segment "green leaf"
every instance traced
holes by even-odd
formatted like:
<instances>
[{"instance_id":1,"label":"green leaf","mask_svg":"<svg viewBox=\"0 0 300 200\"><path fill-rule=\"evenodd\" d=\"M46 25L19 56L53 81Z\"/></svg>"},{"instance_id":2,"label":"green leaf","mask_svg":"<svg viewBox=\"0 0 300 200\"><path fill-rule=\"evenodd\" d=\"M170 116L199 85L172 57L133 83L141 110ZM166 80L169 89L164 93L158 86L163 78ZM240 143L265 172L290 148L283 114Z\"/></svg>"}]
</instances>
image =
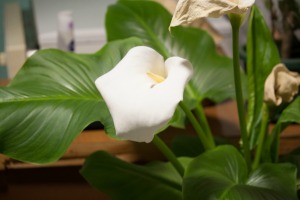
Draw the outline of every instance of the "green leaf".
<instances>
[{"instance_id":1,"label":"green leaf","mask_svg":"<svg viewBox=\"0 0 300 200\"><path fill-rule=\"evenodd\" d=\"M185 116L186 116L183 110L178 106L176 109L174 114L171 120L169 121L168 126L171 125L176 128L181 128L181 129L185 128L186 119Z\"/></svg>"},{"instance_id":2,"label":"green leaf","mask_svg":"<svg viewBox=\"0 0 300 200\"><path fill-rule=\"evenodd\" d=\"M24 161L38 163L45 163L54 161L60 158L74 139L86 126L95 121L101 121L104 126L107 133L114 138L115 132L112 120L107 108L102 98L94 84L95 79L113 68L116 64L127 52L131 47L142 44L139 39L132 39L112 42L108 44L100 51L94 54L85 55L75 54L53 49L45 50L41 50L28 59L20 71L8 87L0 87L0 152L13 158Z\"/></svg>"},{"instance_id":3,"label":"green leaf","mask_svg":"<svg viewBox=\"0 0 300 200\"><path fill-rule=\"evenodd\" d=\"M106 23L107 39L110 41L118 39L122 39L133 36L138 37L147 45L155 49L159 52L166 58L173 56L179 56L187 59L193 64L194 70L194 75L186 91L188 96L197 100L197 103L201 102L204 98L208 98L216 102L220 102L224 100L235 96L234 91L232 65L232 60L226 57L217 54L215 45L211 37L204 31L196 28L180 27L172 28L171 33L168 30L171 19L171 14L159 4L151 1L122 1L109 7L106 16Z\"/></svg>"},{"instance_id":4,"label":"green leaf","mask_svg":"<svg viewBox=\"0 0 300 200\"><path fill-rule=\"evenodd\" d=\"M182 27L176 27L172 29L172 35L174 38L172 41L172 54L186 58L194 65L194 73L190 83L191 90L190 93L199 102L206 98L207 98L217 103L221 102L229 98L235 98L235 94L233 72L233 67L232 60L229 58L218 54L213 40L205 31L199 29ZM243 82L245 77L242 72L242 76ZM185 49L185 52L181 49Z\"/></svg>"},{"instance_id":5,"label":"green leaf","mask_svg":"<svg viewBox=\"0 0 300 200\"><path fill-rule=\"evenodd\" d=\"M299 183L300 175L300 147L297 148L288 154L286 155L281 156L280 158L280 162L288 162L294 164L297 168L298 187L299 190L299 185L300 181Z\"/></svg>"},{"instance_id":6,"label":"green leaf","mask_svg":"<svg viewBox=\"0 0 300 200\"><path fill-rule=\"evenodd\" d=\"M144 43L150 46L155 49L162 54L165 58L169 57L169 52L165 44L164 38L169 40L171 36L168 31L168 27L171 20L171 15L162 6L157 3L149 1L120 1L113 5L109 6L106 14L106 18L105 25L106 23L107 40L110 41L114 40L123 39L134 36L142 39Z\"/></svg>"},{"instance_id":7,"label":"green leaf","mask_svg":"<svg viewBox=\"0 0 300 200\"><path fill-rule=\"evenodd\" d=\"M250 140L252 149L256 144L259 127L259 123L261 119L264 91L264 84L267 77L270 73L272 69L276 64L280 63L280 58L277 47L273 40L272 36L266 24L264 19L259 10L256 6L253 5L249 21L247 40L247 61L248 95L248 130L250 134L251 138Z\"/></svg>"},{"instance_id":8,"label":"green leaf","mask_svg":"<svg viewBox=\"0 0 300 200\"><path fill-rule=\"evenodd\" d=\"M264 199L275 200L297 199L296 194L296 170L294 166L290 164L264 164L262 165L249 175L245 160L237 150L235 147L227 145L228 146L219 146L213 150L204 153L191 161L186 171L183 182L183 191L184 199L191 200L196 200L200 199L204 200L215 199L221 199L235 200L239 199L248 200L266 200Z\"/></svg>"},{"instance_id":9,"label":"green leaf","mask_svg":"<svg viewBox=\"0 0 300 200\"><path fill-rule=\"evenodd\" d=\"M204 152L204 148L200 140L199 141L199 137L187 135L176 136L172 141L172 149L174 153L177 157L183 157L181 156L190 157L195 157Z\"/></svg>"},{"instance_id":10,"label":"green leaf","mask_svg":"<svg viewBox=\"0 0 300 200\"><path fill-rule=\"evenodd\" d=\"M285 124L296 123L300 124L300 96L296 96L298 97L286 108L285 108L281 114L279 119L277 123Z\"/></svg>"},{"instance_id":11,"label":"green leaf","mask_svg":"<svg viewBox=\"0 0 300 200\"><path fill-rule=\"evenodd\" d=\"M297 199L296 194L296 175L297 171L295 166L291 164L287 163L277 164L267 163L262 165L256 170L252 173L248 179L246 184L252 187L252 192L257 191L257 195L250 194L244 197L253 197L247 199L271 199Z\"/></svg>"},{"instance_id":12,"label":"green leaf","mask_svg":"<svg viewBox=\"0 0 300 200\"><path fill-rule=\"evenodd\" d=\"M156 162L143 166L128 163L112 156L105 152L99 151L88 157L81 171L81 173L86 180L94 187L103 192L109 195L112 199L117 200L131 199L140 200L151 200L155 199L174 200L181 200L182 196L181 187L182 179L172 165L169 163ZM186 166L189 160L185 159L181 160Z\"/></svg>"},{"instance_id":13,"label":"green leaf","mask_svg":"<svg viewBox=\"0 0 300 200\"><path fill-rule=\"evenodd\" d=\"M297 98L283 110L275 126L272 131L271 135L268 139L266 148L268 149L264 150L267 152L266 155L270 154L272 162L273 161L277 161L278 160L279 146L280 135L282 132L289 124L294 123L300 124L300 96L297 96ZM271 159L270 158L266 158L269 159Z\"/></svg>"}]
</instances>

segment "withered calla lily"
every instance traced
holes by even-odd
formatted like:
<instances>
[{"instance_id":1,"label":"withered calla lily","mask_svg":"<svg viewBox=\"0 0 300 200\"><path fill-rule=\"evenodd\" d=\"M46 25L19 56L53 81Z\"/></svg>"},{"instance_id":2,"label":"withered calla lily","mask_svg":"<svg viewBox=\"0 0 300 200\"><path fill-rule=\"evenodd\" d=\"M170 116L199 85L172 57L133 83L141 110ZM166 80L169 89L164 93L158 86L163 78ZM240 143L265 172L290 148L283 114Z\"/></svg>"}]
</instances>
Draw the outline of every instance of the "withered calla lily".
<instances>
[{"instance_id":1,"label":"withered calla lily","mask_svg":"<svg viewBox=\"0 0 300 200\"><path fill-rule=\"evenodd\" d=\"M192 66L190 62L180 57L173 57L169 58L165 61L161 55L151 48L143 46L139 46L131 49L125 56L112 70L98 78L95 82L98 89L106 103L111 114L114 124L117 136L129 140L139 142L151 142L154 136L160 129L164 128L172 117L178 104L183 98L183 94L185 86L192 74Z\"/></svg>"},{"instance_id":2,"label":"withered calla lily","mask_svg":"<svg viewBox=\"0 0 300 200\"><path fill-rule=\"evenodd\" d=\"M208 17L212 17L216 18L221 16L225 14L231 14L229 13L238 14L243 14L254 4L255 0L179 0L176 7L170 26L171 27L177 26L183 24L189 24L201 18Z\"/></svg>"},{"instance_id":3,"label":"withered calla lily","mask_svg":"<svg viewBox=\"0 0 300 200\"><path fill-rule=\"evenodd\" d=\"M300 76L298 73L289 71L283 64L279 64L274 67L272 71L267 78L265 82L264 91L264 101L269 105L274 105L278 106L283 102L288 102L292 101L294 97L298 92L298 88L300 84Z\"/></svg>"}]
</instances>

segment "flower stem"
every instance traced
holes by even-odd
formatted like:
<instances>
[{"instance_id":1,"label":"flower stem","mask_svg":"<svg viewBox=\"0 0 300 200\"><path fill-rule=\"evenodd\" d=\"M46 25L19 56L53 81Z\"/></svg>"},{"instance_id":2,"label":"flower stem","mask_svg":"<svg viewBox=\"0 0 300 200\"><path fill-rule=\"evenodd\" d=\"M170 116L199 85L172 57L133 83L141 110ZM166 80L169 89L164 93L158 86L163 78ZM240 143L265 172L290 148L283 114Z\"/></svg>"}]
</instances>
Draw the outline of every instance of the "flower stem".
<instances>
[{"instance_id":1,"label":"flower stem","mask_svg":"<svg viewBox=\"0 0 300 200\"><path fill-rule=\"evenodd\" d=\"M163 153L165 157L169 160L180 175L182 178L184 174L184 168L178 160L177 158L167 145L166 145L162 139L161 139L156 135L155 134L153 141L152 141L157 148Z\"/></svg>"},{"instance_id":2,"label":"flower stem","mask_svg":"<svg viewBox=\"0 0 300 200\"><path fill-rule=\"evenodd\" d=\"M259 134L258 143L258 144L255 156L252 167L255 170L258 166L260 162L261 158L262 151L264 144L265 137L268 126L269 118L268 108L266 104L263 104L263 109L261 125Z\"/></svg>"},{"instance_id":3,"label":"flower stem","mask_svg":"<svg viewBox=\"0 0 300 200\"><path fill-rule=\"evenodd\" d=\"M179 104L180 106L186 114L188 118L195 130L203 145L205 149L205 150L209 150L214 148L214 144L212 144L210 140L207 137L197 120L189 108L181 101Z\"/></svg>"},{"instance_id":4,"label":"flower stem","mask_svg":"<svg viewBox=\"0 0 300 200\"><path fill-rule=\"evenodd\" d=\"M204 130L204 132L210 141L214 149L215 145L215 142L212 133L205 115L205 113L202 105L201 102L197 104L194 110L196 117L200 125ZM188 96L189 94L192 98L197 99L197 94L196 96L193 90L189 84L186 86L186 90L188 94Z\"/></svg>"},{"instance_id":5,"label":"flower stem","mask_svg":"<svg viewBox=\"0 0 300 200\"><path fill-rule=\"evenodd\" d=\"M233 44L232 42L233 54L233 64L234 74L235 88L237 105L241 134L243 149L244 157L249 168L251 165L250 154L250 150L247 131L246 127L246 123L244 107L244 102L242 90L242 87L240 71L239 50L239 31L242 20L242 16L240 15L234 14L230 14L229 16L232 28L232 38Z\"/></svg>"},{"instance_id":6,"label":"flower stem","mask_svg":"<svg viewBox=\"0 0 300 200\"><path fill-rule=\"evenodd\" d=\"M214 148L215 146L215 142L210 128L206 117L205 114L203 107L200 103L199 105L196 106L195 110L195 114L199 122L201 127L203 127L205 133L208 138L213 146Z\"/></svg>"}]
</instances>

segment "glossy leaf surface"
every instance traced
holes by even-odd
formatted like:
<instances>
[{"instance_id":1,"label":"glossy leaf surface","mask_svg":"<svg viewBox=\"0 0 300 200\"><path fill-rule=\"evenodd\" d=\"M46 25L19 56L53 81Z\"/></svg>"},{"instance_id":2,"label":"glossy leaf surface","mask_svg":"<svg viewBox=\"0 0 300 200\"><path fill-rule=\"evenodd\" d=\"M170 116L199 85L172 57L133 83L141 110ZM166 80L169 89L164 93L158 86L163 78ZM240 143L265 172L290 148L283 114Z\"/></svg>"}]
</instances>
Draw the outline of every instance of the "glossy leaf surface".
<instances>
[{"instance_id":1,"label":"glossy leaf surface","mask_svg":"<svg viewBox=\"0 0 300 200\"><path fill-rule=\"evenodd\" d=\"M263 17L257 7L253 6L252 9L249 21L247 39L247 67L248 89L248 129L251 135L251 148L256 144L257 136L257 128L261 119L263 101L264 93L264 84L267 77L270 73L272 69L276 64L280 63L280 58L277 47L273 40L273 38Z\"/></svg>"},{"instance_id":2,"label":"glossy leaf surface","mask_svg":"<svg viewBox=\"0 0 300 200\"><path fill-rule=\"evenodd\" d=\"M181 187L182 179L170 163L155 162L144 166L135 165L121 160L105 152L99 152L95 153L88 157L81 171L81 173L92 186L109 195L112 199L117 200L129 199L144 200L162 199L169 200L181 200L182 196ZM189 159L184 158L182 161L185 166L188 163Z\"/></svg>"},{"instance_id":3,"label":"glossy leaf surface","mask_svg":"<svg viewBox=\"0 0 300 200\"><path fill-rule=\"evenodd\" d=\"M109 7L106 16L106 23L107 37L109 41L126 38L132 36L138 37L145 42L145 44L155 49L159 52L166 58L172 56L179 56L189 60L194 65L194 75L187 90L187 96L201 102L204 98L208 98L216 102L220 102L228 98L234 97L234 91L232 65L231 59L219 55L216 51L215 45L211 37L204 31L196 28L180 27L175 27L169 32L168 28L171 21L171 14L159 4L151 1L121 1L116 4Z\"/></svg>"},{"instance_id":4,"label":"glossy leaf surface","mask_svg":"<svg viewBox=\"0 0 300 200\"><path fill-rule=\"evenodd\" d=\"M285 124L294 123L300 124L300 96L297 96L295 100L286 108L284 110L281 114L279 119L277 123Z\"/></svg>"},{"instance_id":5,"label":"glossy leaf surface","mask_svg":"<svg viewBox=\"0 0 300 200\"><path fill-rule=\"evenodd\" d=\"M114 126L111 117L105 104L94 84L96 78L113 68L118 61L126 54L128 50L134 46L142 44L139 39L129 39L128 40L112 42L108 44L100 51L94 54L84 55L65 52L53 49L41 50L28 59L20 71L8 87L0 87L0 152L18 160L37 163L45 163L54 161L61 157L74 139L86 126L95 121L100 121L104 124L106 132L113 137L115 136Z\"/></svg>"},{"instance_id":6,"label":"glossy leaf surface","mask_svg":"<svg viewBox=\"0 0 300 200\"><path fill-rule=\"evenodd\" d=\"M296 200L296 170L294 166L290 164L263 164L253 172L249 174L245 161L235 147L231 146L220 146L215 149L202 154L190 162L185 174L183 184L183 189L184 199L189 200L196 200L201 199L205 200L214 199L219 199L238 200L236 199L250 200L254 199L259 200L283 200L287 199Z\"/></svg>"},{"instance_id":7,"label":"glossy leaf surface","mask_svg":"<svg viewBox=\"0 0 300 200\"><path fill-rule=\"evenodd\" d=\"M266 151L265 149L266 153L265 157L267 156L271 156L271 158L266 158L267 160L271 159L272 161L276 161L278 160L279 146L280 135L282 132L288 125L293 123L300 124L300 96L297 96L295 100L284 109L276 123L276 126L273 128L271 136L268 139L268 145Z\"/></svg>"}]
</instances>

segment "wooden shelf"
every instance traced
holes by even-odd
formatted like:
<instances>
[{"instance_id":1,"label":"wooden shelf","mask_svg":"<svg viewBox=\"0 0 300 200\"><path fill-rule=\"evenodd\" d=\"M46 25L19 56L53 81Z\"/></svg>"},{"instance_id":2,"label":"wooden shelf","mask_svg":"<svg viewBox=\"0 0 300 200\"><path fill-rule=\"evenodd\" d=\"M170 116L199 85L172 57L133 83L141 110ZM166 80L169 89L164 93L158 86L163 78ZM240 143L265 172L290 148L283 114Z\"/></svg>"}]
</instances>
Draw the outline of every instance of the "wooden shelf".
<instances>
[{"instance_id":1,"label":"wooden shelf","mask_svg":"<svg viewBox=\"0 0 300 200\"><path fill-rule=\"evenodd\" d=\"M0 79L0 86L3 86L8 85L9 81L8 79Z\"/></svg>"}]
</instances>

